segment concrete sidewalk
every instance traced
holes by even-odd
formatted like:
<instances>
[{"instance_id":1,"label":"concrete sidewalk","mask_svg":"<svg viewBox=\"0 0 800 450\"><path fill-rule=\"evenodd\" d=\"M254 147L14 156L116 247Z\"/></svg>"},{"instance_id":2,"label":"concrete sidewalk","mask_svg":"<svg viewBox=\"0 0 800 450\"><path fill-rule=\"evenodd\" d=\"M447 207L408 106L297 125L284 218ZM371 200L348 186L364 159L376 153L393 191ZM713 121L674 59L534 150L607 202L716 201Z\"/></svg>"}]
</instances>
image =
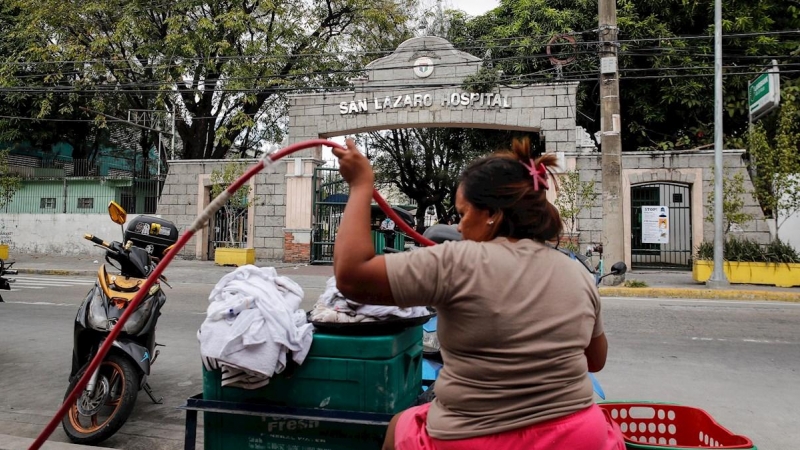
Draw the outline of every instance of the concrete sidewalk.
<instances>
[{"instance_id":1,"label":"concrete sidewalk","mask_svg":"<svg viewBox=\"0 0 800 450\"><path fill-rule=\"evenodd\" d=\"M95 257L81 256L44 255L21 254L10 257L8 261L14 261L14 269L18 270L20 275L28 274L95 277L100 265L106 263L101 253ZM176 258L169 264L164 273L170 281L181 282L193 282L214 283L226 274L236 269L235 267L218 266L212 261L188 260ZM256 261L256 265L263 267L275 267L280 274L287 275L318 276L322 278L320 287L324 289L326 279L334 274L331 266L314 266L307 264L290 264L279 261L262 260Z\"/></svg>"},{"instance_id":2,"label":"concrete sidewalk","mask_svg":"<svg viewBox=\"0 0 800 450\"><path fill-rule=\"evenodd\" d=\"M739 284L733 285L726 289L708 289L704 284L694 282L690 271L629 271L625 279L645 282L648 287L636 288L629 288L622 286L600 288L601 295L611 297L687 298L700 299L759 300L800 302L800 288L780 288L772 286L743 285ZM83 256L39 255L19 254L8 259L15 262L15 267L22 274L81 276L94 277L103 261L101 253L95 257ZM170 281L213 283L236 268L219 266L212 261L174 259L164 272ZM304 288L309 287L324 290L326 280L333 275L332 266L324 266L304 264L289 264L278 261L262 260L255 263L259 266L271 266L276 268L280 274L301 279L297 280Z\"/></svg>"},{"instance_id":3,"label":"concrete sidewalk","mask_svg":"<svg viewBox=\"0 0 800 450\"><path fill-rule=\"evenodd\" d=\"M0 435L0 450L27 450L34 441L34 439L24 438L1 434ZM46 441L40 449L45 450L104 450L102 449L111 450L105 447L87 446L56 442Z\"/></svg>"}]
</instances>

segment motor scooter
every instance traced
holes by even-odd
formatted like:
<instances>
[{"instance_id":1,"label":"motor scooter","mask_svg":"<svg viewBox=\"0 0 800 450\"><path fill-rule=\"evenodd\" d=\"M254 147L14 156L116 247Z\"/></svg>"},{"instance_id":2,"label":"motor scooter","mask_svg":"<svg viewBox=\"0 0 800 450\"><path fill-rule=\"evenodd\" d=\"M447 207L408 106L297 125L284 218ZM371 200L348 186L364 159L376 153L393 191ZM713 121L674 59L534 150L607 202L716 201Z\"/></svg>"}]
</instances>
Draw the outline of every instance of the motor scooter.
<instances>
[{"instance_id":1,"label":"motor scooter","mask_svg":"<svg viewBox=\"0 0 800 450\"><path fill-rule=\"evenodd\" d=\"M153 286L127 321L109 353L92 376L81 394L62 419L62 427L71 441L80 444L90 445L102 442L117 432L124 424L133 410L138 392L143 389L154 403L160 403L161 399L156 399L147 381L152 366L159 354L155 337L156 325L167 297L160 286L168 281L163 277ZM74 343L69 384L65 397L69 395L82 376L95 354L156 265L159 260L142 247L146 244L163 254L168 250L167 244L177 241L177 230L172 223L155 217L138 216L123 233L124 244L116 241L109 243L88 233L83 237L105 250L106 262L119 270L118 274L109 273L105 264L99 268L96 282L79 308L74 325ZM109 211L112 221L123 226L127 218L125 209L111 201Z\"/></svg>"},{"instance_id":2,"label":"motor scooter","mask_svg":"<svg viewBox=\"0 0 800 450\"><path fill-rule=\"evenodd\" d=\"M14 262L7 263L0 258L0 290L11 290L11 283L15 283L15 279L6 277L8 275L17 275L18 271L12 268ZM4 300L0 294L0 302L4 302Z\"/></svg>"}]
</instances>

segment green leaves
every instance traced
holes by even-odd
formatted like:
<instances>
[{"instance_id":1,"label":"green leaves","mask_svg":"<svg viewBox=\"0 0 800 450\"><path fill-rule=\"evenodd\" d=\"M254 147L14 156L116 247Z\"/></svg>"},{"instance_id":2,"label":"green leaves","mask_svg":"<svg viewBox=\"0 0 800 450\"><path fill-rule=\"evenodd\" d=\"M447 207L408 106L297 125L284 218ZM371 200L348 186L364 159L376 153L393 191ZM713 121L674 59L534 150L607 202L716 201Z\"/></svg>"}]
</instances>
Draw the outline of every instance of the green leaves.
<instances>
[{"instance_id":1,"label":"green leaves","mask_svg":"<svg viewBox=\"0 0 800 450\"><path fill-rule=\"evenodd\" d=\"M757 197L763 209L774 218L778 229L788 217L800 210L800 156L797 151L800 147L800 115L796 101L787 101L782 104L778 115L775 133L769 133L761 123L754 125L747 137L747 144L755 174L753 181Z\"/></svg>"},{"instance_id":2,"label":"green leaves","mask_svg":"<svg viewBox=\"0 0 800 450\"><path fill-rule=\"evenodd\" d=\"M84 102L102 96L105 112L124 117L130 109L176 111L176 130L184 147L183 157L192 159L223 158L230 152L242 154L259 150L263 141L280 141L286 131L282 118L286 110L286 93L316 86L345 86L353 70L364 66L367 51L389 48L408 37L409 0L331 0L326 2L245 0L237 2L225 0L167 0L155 2L116 0L13 0L22 18L13 25L20 47L14 58L31 57L33 65L44 77L36 87L36 93L24 98L30 102L17 108L27 116L33 113L46 119L62 106L66 93L79 93ZM23 74L13 74L13 81L30 85L30 81L20 81ZM353 57L342 50L360 52ZM6 86L0 71L0 87ZM40 99L55 94L45 102Z\"/></svg>"},{"instance_id":3,"label":"green leaves","mask_svg":"<svg viewBox=\"0 0 800 450\"><path fill-rule=\"evenodd\" d=\"M621 113L626 130L622 135L624 150L691 149L711 142L711 135L698 136L689 129L713 123L714 104L713 2L688 0L617 0L617 11L620 45L619 53ZM454 44L481 58L490 49L495 67L505 73L499 84L542 82L557 79L556 71L545 53L548 40L558 33L571 33L577 40L576 61L560 68L564 80L580 80L576 120L590 132L599 129L599 103L596 80L599 63L597 53L597 2L585 0L504 0L498 8L483 16L467 21ZM747 83L753 76L747 72L759 71L777 55L781 64L792 64L800 43L795 35L772 35L771 32L800 29L800 14L783 0L763 0L755 2L736 0L722 0L725 33L747 33L751 36L724 39L725 135L740 135L747 127ZM797 74L782 74L783 80L796 79Z\"/></svg>"},{"instance_id":4,"label":"green leaves","mask_svg":"<svg viewBox=\"0 0 800 450\"><path fill-rule=\"evenodd\" d=\"M18 176L10 172L9 167L8 158L9 150L0 150L0 209L5 208L12 200L15 194L22 186L21 178Z\"/></svg>"},{"instance_id":5,"label":"green leaves","mask_svg":"<svg viewBox=\"0 0 800 450\"><path fill-rule=\"evenodd\" d=\"M796 250L789 244L777 239L766 245L762 245L752 240L745 238L737 238L731 237L724 242L723 253L723 260L734 262L754 262L777 263L800 263L800 256ZM699 260L713 260L713 242L705 241L698 246L695 257Z\"/></svg>"},{"instance_id":6,"label":"green leaves","mask_svg":"<svg viewBox=\"0 0 800 450\"><path fill-rule=\"evenodd\" d=\"M595 189L595 184L594 180L584 182L580 180L580 172L576 170L570 170L558 178L557 196L554 203L558 210L560 215L566 226L565 231L572 233L577 232L577 223L579 214L586 209L593 208L599 195Z\"/></svg>"},{"instance_id":7,"label":"green leaves","mask_svg":"<svg viewBox=\"0 0 800 450\"><path fill-rule=\"evenodd\" d=\"M474 74L464 78L462 88L468 92L478 93L493 92L500 78L500 74L495 70L489 67L483 66Z\"/></svg>"},{"instance_id":8,"label":"green leaves","mask_svg":"<svg viewBox=\"0 0 800 450\"><path fill-rule=\"evenodd\" d=\"M211 186L211 197L215 198L224 191L245 172L247 168L247 164L240 161L233 161L225 164L222 169L214 169L211 174L210 178ZM236 208L245 208L250 205L249 196L251 189L250 185L244 185L235 192L228 201L230 205Z\"/></svg>"},{"instance_id":9,"label":"green leaves","mask_svg":"<svg viewBox=\"0 0 800 450\"><path fill-rule=\"evenodd\" d=\"M240 225L236 219L239 214L246 214L247 209L252 203L250 197L252 190L250 184L245 184L236 191L227 201L223 206L223 210L225 214L225 222L216 226L225 226L227 229L228 240L231 247L243 239L246 230L236 225ZM210 189L212 198L215 198L223 192L245 172L247 168L247 164L240 161L230 161L224 165L221 169L214 169L211 174L210 179L212 184Z\"/></svg>"},{"instance_id":10,"label":"green leaves","mask_svg":"<svg viewBox=\"0 0 800 450\"><path fill-rule=\"evenodd\" d=\"M746 192L744 184L745 180L744 173L738 172L731 177L729 172L726 170L723 179L723 224L724 232L727 233L731 231L731 227L735 224L741 226L750 221L754 218L752 214L744 212L745 201L742 195ZM706 222L714 223L714 191L710 190L707 195L706 210Z\"/></svg>"}]
</instances>

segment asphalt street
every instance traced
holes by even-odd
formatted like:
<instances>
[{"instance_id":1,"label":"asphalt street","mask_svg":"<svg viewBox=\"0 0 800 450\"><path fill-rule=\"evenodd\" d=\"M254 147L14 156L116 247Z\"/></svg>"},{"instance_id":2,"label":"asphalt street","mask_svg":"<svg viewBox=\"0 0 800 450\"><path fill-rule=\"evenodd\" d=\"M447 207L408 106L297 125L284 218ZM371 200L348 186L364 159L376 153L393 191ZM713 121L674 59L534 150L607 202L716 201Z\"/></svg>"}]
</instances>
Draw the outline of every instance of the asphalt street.
<instances>
[{"instance_id":1,"label":"asphalt street","mask_svg":"<svg viewBox=\"0 0 800 450\"><path fill-rule=\"evenodd\" d=\"M800 418L800 305L789 303L606 298L603 303L604 319L610 344L609 358L605 369L598 375L609 400L641 400L679 403L705 409L724 426L737 433L749 436L761 450L793 449L800 440L800 430L794 427ZM73 317L91 282L91 278L25 275L26 282L15 285L16 292L2 292L7 303L0 303L0 434L34 438L56 410L65 393L70 362ZM172 290L167 289L168 300L158 327L158 342L165 344L149 381L157 394L164 397L163 405L155 405L141 392L132 417L117 435L102 445L133 450L181 449L183 441L183 414L175 408L186 398L202 391L202 376L196 332L203 319L207 298L215 280L198 278L192 282L174 282ZM308 309L323 289L324 276L298 276L293 278L307 288L303 306ZM59 427L50 439L66 442L66 437Z\"/></svg>"}]
</instances>

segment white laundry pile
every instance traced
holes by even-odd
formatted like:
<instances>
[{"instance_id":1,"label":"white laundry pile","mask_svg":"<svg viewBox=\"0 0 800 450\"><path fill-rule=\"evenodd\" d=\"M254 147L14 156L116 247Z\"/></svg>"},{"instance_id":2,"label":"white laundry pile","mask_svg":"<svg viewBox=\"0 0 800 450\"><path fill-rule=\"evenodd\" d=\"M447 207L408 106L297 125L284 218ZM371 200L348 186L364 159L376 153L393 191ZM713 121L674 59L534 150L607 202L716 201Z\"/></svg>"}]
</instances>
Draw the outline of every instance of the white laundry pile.
<instances>
[{"instance_id":1,"label":"white laundry pile","mask_svg":"<svg viewBox=\"0 0 800 450\"><path fill-rule=\"evenodd\" d=\"M307 321L305 312L299 308L304 295L301 287L289 278L278 275L273 267L260 268L252 265L245 265L221 278L210 294L206 318L198 332L202 359L207 370L222 368L222 385L254 389L266 385L274 374L282 373L286 366L288 352L292 352L292 360L299 364L303 363L311 346L313 327Z\"/></svg>"},{"instance_id":2,"label":"white laundry pile","mask_svg":"<svg viewBox=\"0 0 800 450\"><path fill-rule=\"evenodd\" d=\"M310 314L310 321L315 322L332 322L343 323L380 321L395 318L410 318L430 315L431 313L424 307L401 308L396 306L364 305L345 298L336 287L335 277L330 277L326 284L326 289L315 305Z\"/></svg>"}]
</instances>

